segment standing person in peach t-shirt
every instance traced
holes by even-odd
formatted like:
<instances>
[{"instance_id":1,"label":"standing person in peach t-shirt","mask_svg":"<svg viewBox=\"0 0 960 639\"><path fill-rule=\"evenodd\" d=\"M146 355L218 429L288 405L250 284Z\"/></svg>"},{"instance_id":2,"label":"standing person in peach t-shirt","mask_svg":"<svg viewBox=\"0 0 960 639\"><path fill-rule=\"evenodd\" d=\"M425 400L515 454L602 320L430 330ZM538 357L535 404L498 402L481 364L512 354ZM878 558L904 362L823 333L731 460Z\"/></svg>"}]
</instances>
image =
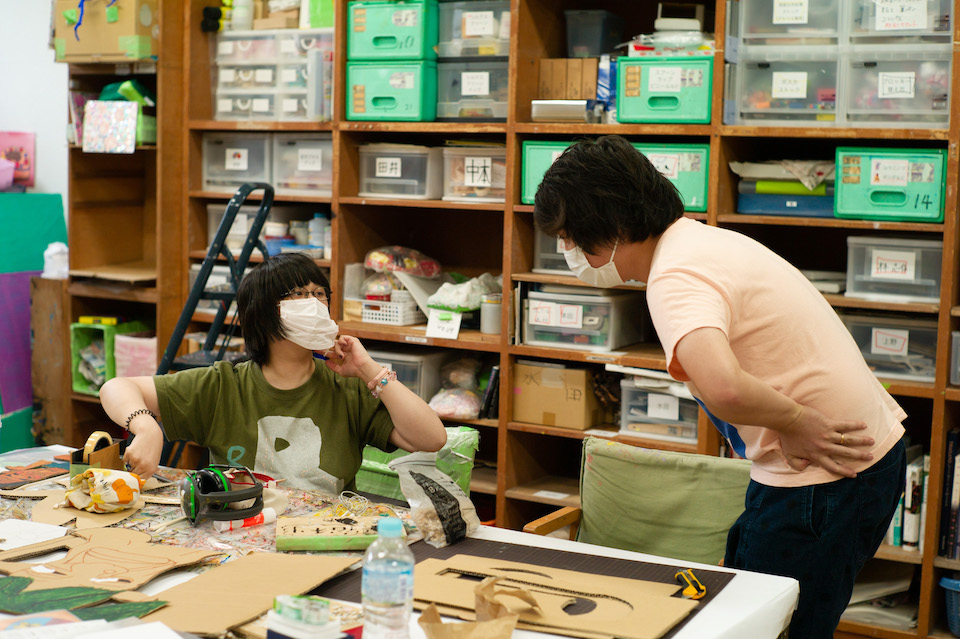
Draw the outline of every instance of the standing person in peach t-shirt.
<instances>
[{"instance_id":1,"label":"standing person in peach t-shirt","mask_svg":"<svg viewBox=\"0 0 960 639\"><path fill-rule=\"evenodd\" d=\"M534 218L539 229L564 239L567 264L586 284L609 288L630 280L646 282L650 314L666 355L669 374L685 383L737 453L753 462L744 512L729 532L724 566L796 577L800 583L800 600L791 624L791 638L830 638L849 600L856 574L879 547L900 497L904 474L903 411L871 373L858 347L833 309L797 269L761 244L743 235L683 217L683 203L673 185L621 136L606 136L573 144L550 166L536 195Z\"/></svg>"}]
</instances>

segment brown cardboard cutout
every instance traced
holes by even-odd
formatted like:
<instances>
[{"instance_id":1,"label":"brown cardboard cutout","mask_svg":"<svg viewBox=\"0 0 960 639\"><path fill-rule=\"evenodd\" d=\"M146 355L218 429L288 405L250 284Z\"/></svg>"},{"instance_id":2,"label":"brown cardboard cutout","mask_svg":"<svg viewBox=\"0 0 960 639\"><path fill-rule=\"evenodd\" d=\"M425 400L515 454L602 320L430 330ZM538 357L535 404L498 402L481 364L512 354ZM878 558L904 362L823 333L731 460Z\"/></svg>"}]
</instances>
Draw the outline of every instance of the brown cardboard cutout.
<instances>
[{"instance_id":1,"label":"brown cardboard cutout","mask_svg":"<svg viewBox=\"0 0 960 639\"><path fill-rule=\"evenodd\" d=\"M415 605L421 608L432 602L447 608L456 608L473 615L476 580L461 577L501 577L501 586L527 590L537 602L537 609L513 597L498 597L498 601L519 615L519 627L586 637L601 635L638 639L657 639L670 630L697 606L697 602L670 596L679 590L678 585L596 575L520 563L458 555L446 560L426 559L415 566ZM580 597L595 603L595 609L582 614L572 615L563 611Z\"/></svg>"},{"instance_id":2,"label":"brown cardboard cutout","mask_svg":"<svg viewBox=\"0 0 960 639\"><path fill-rule=\"evenodd\" d=\"M147 500L144 496L133 506L117 513L94 513L83 511L70 507L57 507L63 502L66 491L57 489L47 490L20 490L0 491L0 496L11 497L43 498L31 510L31 520L36 522L62 526L76 519L76 528L80 530L112 526L128 518L141 509L146 501L153 503L169 503L165 500L161 501Z\"/></svg>"},{"instance_id":3,"label":"brown cardboard cutout","mask_svg":"<svg viewBox=\"0 0 960 639\"><path fill-rule=\"evenodd\" d=\"M496 599L501 596L517 597L533 608L537 605L531 594L525 590L512 588L497 588L498 578L488 577L475 587L476 622L458 623L444 623L435 604L428 605L419 618L418 622L428 639L509 639L518 621L518 614L510 610L508 606Z\"/></svg>"},{"instance_id":4,"label":"brown cardboard cutout","mask_svg":"<svg viewBox=\"0 0 960 639\"><path fill-rule=\"evenodd\" d=\"M25 590L37 590L72 586L93 587L109 590L134 590L166 571L200 562L204 559L220 553L151 543L150 534L121 528L99 528L85 531L76 531L66 537L30 545L0 553L0 573L31 578L34 582ZM20 563L23 559L35 557L62 549L67 549L67 556L62 560L37 563Z\"/></svg>"},{"instance_id":5,"label":"brown cardboard cutout","mask_svg":"<svg viewBox=\"0 0 960 639\"><path fill-rule=\"evenodd\" d=\"M251 553L210 570L187 582L164 591L161 596L168 603L165 607L142 618L145 623L160 621L176 631L208 636L222 634L227 630L248 622L272 608L275 596L282 594L298 595L308 592L359 561L360 557L338 557L293 555L274 553Z\"/></svg>"}]
</instances>

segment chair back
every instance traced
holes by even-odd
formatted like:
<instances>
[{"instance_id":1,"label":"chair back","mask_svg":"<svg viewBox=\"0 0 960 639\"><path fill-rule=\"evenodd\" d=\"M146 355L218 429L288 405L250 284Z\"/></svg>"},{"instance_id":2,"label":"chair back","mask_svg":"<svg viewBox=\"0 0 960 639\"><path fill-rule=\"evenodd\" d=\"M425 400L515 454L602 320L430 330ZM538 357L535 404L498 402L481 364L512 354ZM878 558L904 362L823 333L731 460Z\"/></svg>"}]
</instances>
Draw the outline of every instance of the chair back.
<instances>
[{"instance_id":1,"label":"chair back","mask_svg":"<svg viewBox=\"0 0 960 639\"><path fill-rule=\"evenodd\" d=\"M716 565L723 559L728 530L743 511L745 495L749 480L750 462L711 456L646 449L603 439L588 437L584 442L581 465L580 490L582 517L577 539L584 542Z\"/></svg>"}]
</instances>

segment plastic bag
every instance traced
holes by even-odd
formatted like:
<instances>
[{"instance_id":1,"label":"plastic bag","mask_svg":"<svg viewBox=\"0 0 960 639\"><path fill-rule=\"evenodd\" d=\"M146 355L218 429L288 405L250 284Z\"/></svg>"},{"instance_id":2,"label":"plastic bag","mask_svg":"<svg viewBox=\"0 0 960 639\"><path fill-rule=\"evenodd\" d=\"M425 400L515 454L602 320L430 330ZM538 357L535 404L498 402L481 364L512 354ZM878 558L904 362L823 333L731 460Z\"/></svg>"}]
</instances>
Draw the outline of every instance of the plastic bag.
<instances>
[{"instance_id":1,"label":"plastic bag","mask_svg":"<svg viewBox=\"0 0 960 639\"><path fill-rule=\"evenodd\" d=\"M442 366L441 371L441 386L448 389L453 388L462 388L475 391L478 387L477 375L481 365L480 361L474 358L462 358L448 363Z\"/></svg>"},{"instance_id":2,"label":"plastic bag","mask_svg":"<svg viewBox=\"0 0 960 639\"><path fill-rule=\"evenodd\" d=\"M390 301L393 291L402 289L404 287L389 273L375 273L365 278L361 286L361 293L365 299L374 300Z\"/></svg>"},{"instance_id":3,"label":"plastic bag","mask_svg":"<svg viewBox=\"0 0 960 639\"><path fill-rule=\"evenodd\" d=\"M437 278L440 274L441 268L439 262L414 249L398 246L388 246L368 251L364 263L365 267L377 272L398 271L428 278Z\"/></svg>"},{"instance_id":4,"label":"plastic bag","mask_svg":"<svg viewBox=\"0 0 960 639\"><path fill-rule=\"evenodd\" d=\"M481 402L479 395L471 390L460 388L453 388L440 390L430 401L429 405L441 418L467 420L478 419Z\"/></svg>"},{"instance_id":5,"label":"plastic bag","mask_svg":"<svg viewBox=\"0 0 960 639\"><path fill-rule=\"evenodd\" d=\"M479 309L483 295L502 292L502 286L498 279L486 272L481 275L460 284L445 283L432 295L427 299L427 305L431 307L463 312Z\"/></svg>"},{"instance_id":6,"label":"plastic bag","mask_svg":"<svg viewBox=\"0 0 960 639\"><path fill-rule=\"evenodd\" d=\"M387 466L398 473L401 490L411 509L411 515L425 541L434 547L441 548L461 540L478 528L480 524L475 507L462 489L449 477L436 468L436 453L418 452L391 461Z\"/></svg>"}]
</instances>

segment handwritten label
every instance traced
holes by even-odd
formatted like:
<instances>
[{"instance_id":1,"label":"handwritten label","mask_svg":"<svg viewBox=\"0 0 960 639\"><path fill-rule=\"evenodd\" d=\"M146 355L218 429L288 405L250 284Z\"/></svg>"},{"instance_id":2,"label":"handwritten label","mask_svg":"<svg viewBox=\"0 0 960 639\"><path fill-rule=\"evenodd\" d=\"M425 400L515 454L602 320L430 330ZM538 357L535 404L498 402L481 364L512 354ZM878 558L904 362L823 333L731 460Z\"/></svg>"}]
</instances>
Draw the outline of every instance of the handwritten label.
<instances>
[{"instance_id":1,"label":"handwritten label","mask_svg":"<svg viewBox=\"0 0 960 639\"><path fill-rule=\"evenodd\" d=\"M871 338L871 354L900 355L906 355L908 351L909 341L909 330L901 329L877 328L873 328Z\"/></svg>"},{"instance_id":2,"label":"handwritten label","mask_svg":"<svg viewBox=\"0 0 960 639\"><path fill-rule=\"evenodd\" d=\"M875 30L880 31L925 29L927 25L927 0L873 0L876 12L875 21Z\"/></svg>"},{"instance_id":3,"label":"handwritten label","mask_svg":"<svg viewBox=\"0 0 960 639\"><path fill-rule=\"evenodd\" d=\"M806 99L807 95L807 72L773 72L772 77L772 85L771 94L773 98L792 99Z\"/></svg>"},{"instance_id":4,"label":"handwritten label","mask_svg":"<svg viewBox=\"0 0 960 639\"><path fill-rule=\"evenodd\" d=\"M870 184L874 186L907 186L909 173L909 161L904 159L871 158L871 165Z\"/></svg>"},{"instance_id":5,"label":"handwritten label","mask_svg":"<svg viewBox=\"0 0 960 639\"><path fill-rule=\"evenodd\" d=\"M874 249L871 254L870 278L902 281L914 281L916 277L916 254L911 251L899 251L883 249Z\"/></svg>"},{"instance_id":6,"label":"handwritten label","mask_svg":"<svg viewBox=\"0 0 960 639\"><path fill-rule=\"evenodd\" d=\"M271 111L271 101L267 98L254 98L252 104L252 109L254 112L263 113Z\"/></svg>"},{"instance_id":7,"label":"handwritten label","mask_svg":"<svg viewBox=\"0 0 960 639\"><path fill-rule=\"evenodd\" d=\"M273 69L265 68L257 69L254 74L255 78L255 82L259 84L272 84L274 77L274 73Z\"/></svg>"},{"instance_id":8,"label":"handwritten label","mask_svg":"<svg viewBox=\"0 0 960 639\"><path fill-rule=\"evenodd\" d=\"M530 300L528 311L528 323L532 325L549 326L553 326L555 309L555 303L538 300Z\"/></svg>"},{"instance_id":9,"label":"handwritten label","mask_svg":"<svg viewBox=\"0 0 960 639\"><path fill-rule=\"evenodd\" d=\"M464 157L464 186L473 187L490 187L492 184L492 158L488 157Z\"/></svg>"},{"instance_id":10,"label":"handwritten label","mask_svg":"<svg viewBox=\"0 0 960 639\"><path fill-rule=\"evenodd\" d=\"M297 170L303 172L318 172L322 170L322 150L318 148L298 148Z\"/></svg>"},{"instance_id":11,"label":"handwritten label","mask_svg":"<svg viewBox=\"0 0 960 639\"><path fill-rule=\"evenodd\" d=\"M804 24L808 24L808 0L774 0L772 22L774 25Z\"/></svg>"},{"instance_id":12,"label":"handwritten label","mask_svg":"<svg viewBox=\"0 0 960 639\"><path fill-rule=\"evenodd\" d=\"M462 31L463 37L476 37L493 36L495 33L495 20L493 11L471 11L462 13Z\"/></svg>"},{"instance_id":13,"label":"handwritten label","mask_svg":"<svg viewBox=\"0 0 960 639\"><path fill-rule=\"evenodd\" d=\"M412 72L395 72L390 75L389 84L391 88L400 89L413 89L415 86L415 74Z\"/></svg>"},{"instance_id":14,"label":"handwritten label","mask_svg":"<svg viewBox=\"0 0 960 639\"><path fill-rule=\"evenodd\" d=\"M225 151L225 160L224 169L230 171L248 171L248 149L244 148L227 148Z\"/></svg>"},{"instance_id":15,"label":"handwritten label","mask_svg":"<svg viewBox=\"0 0 960 639\"><path fill-rule=\"evenodd\" d=\"M555 491L544 490L540 490L532 494L536 497L548 499L561 500L568 498L570 496L569 494Z\"/></svg>"},{"instance_id":16,"label":"handwritten label","mask_svg":"<svg viewBox=\"0 0 960 639\"><path fill-rule=\"evenodd\" d=\"M652 67L647 70L647 91L653 93L680 93L682 86L682 79L683 71L682 67Z\"/></svg>"},{"instance_id":17,"label":"handwritten label","mask_svg":"<svg viewBox=\"0 0 960 639\"><path fill-rule=\"evenodd\" d=\"M402 162L400 157L377 157L375 160L375 177L382 178L400 178L401 174Z\"/></svg>"},{"instance_id":18,"label":"handwritten label","mask_svg":"<svg viewBox=\"0 0 960 639\"><path fill-rule=\"evenodd\" d=\"M653 393L649 393L647 403L647 413L650 418L678 421L680 412L679 403L679 398L671 395Z\"/></svg>"},{"instance_id":19,"label":"handwritten label","mask_svg":"<svg viewBox=\"0 0 960 639\"><path fill-rule=\"evenodd\" d=\"M583 329L583 306L574 304L562 304L539 300L530 300L528 318L528 322L532 325L559 327L578 329Z\"/></svg>"},{"instance_id":20,"label":"handwritten label","mask_svg":"<svg viewBox=\"0 0 960 639\"><path fill-rule=\"evenodd\" d=\"M461 72L461 96L488 96L490 93L490 72Z\"/></svg>"},{"instance_id":21,"label":"handwritten label","mask_svg":"<svg viewBox=\"0 0 960 639\"><path fill-rule=\"evenodd\" d=\"M498 39L503 40L510 40L511 15L509 11L504 11L501 15Z\"/></svg>"},{"instance_id":22,"label":"handwritten label","mask_svg":"<svg viewBox=\"0 0 960 639\"><path fill-rule=\"evenodd\" d=\"M646 156L656 169L665 177L672 180L678 179L679 175L679 169L680 159L679 154L667 154L651 153Z\"/></svg>"},{"instance_id":23,"label":"handwritten label","mask_svg":"<svg viewBox=\"0 0 960 639\"><path fill-rule=\"evenodd\" d=\"M397 27L416 27L418 23L418 11L415 9L405 9L395 11L392 16L392 24Z\"/></svg>"},{"instance_id":24,"label":"handwritten label","mask_svg":"<svg viewBox=\"0 0 960 639\"><path fill-rule=\"evenodd\" d=\"M426 331L426 336L429 337L456 340L458 336L462 319L462 314L458 312L440 309L432 308L430 310Z\"/></svg>"},{"instance_id":25,"label":"handwritten label","mask_svg":"<svg viewBox=\"0 0 960 639\"><path fill-rule=\"evenodd\" d=\"M915 96L915 91L916 77L915 72L880 72L878 75L878 92L877 97L881 99L913 99Z\"/></svg>"},{"instance_id":26,"label":"handwritten label","mask_svg":"<svg viewBox=\"0 0 960 639\"><path fill-rule=\"evenodd\" d=\"M562 327L582 329L583 323L583 308L581 305L559 304L556 306L557 312L557 325Z\"/></svg>"}]
</instances>

